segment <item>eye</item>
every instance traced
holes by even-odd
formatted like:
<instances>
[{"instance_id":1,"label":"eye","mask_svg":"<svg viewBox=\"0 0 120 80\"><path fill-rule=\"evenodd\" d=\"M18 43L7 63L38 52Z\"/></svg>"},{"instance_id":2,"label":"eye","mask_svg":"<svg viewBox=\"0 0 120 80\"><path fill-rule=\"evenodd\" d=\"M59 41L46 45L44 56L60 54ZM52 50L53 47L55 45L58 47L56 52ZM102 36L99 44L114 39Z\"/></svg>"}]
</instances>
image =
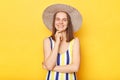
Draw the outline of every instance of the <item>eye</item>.
<instances>
[{"instance_id":1,"label":"eye","mask_svg":"<svg viewBox=\"0 0 120 80\"><path fill-rule=\"evenodd\" d=\"M56 22L57 21L61 20L59 18L55 18Z\"/></svg>"},{"instance_id":2,"label":"eye","mask_svg":"<svg viewBox=\"0 0 120 80\"><path fill-rule=\"evenodd\" d=\"M67 18L64 18L63 21L67 21Z\"/></svg>"}]
</instances>

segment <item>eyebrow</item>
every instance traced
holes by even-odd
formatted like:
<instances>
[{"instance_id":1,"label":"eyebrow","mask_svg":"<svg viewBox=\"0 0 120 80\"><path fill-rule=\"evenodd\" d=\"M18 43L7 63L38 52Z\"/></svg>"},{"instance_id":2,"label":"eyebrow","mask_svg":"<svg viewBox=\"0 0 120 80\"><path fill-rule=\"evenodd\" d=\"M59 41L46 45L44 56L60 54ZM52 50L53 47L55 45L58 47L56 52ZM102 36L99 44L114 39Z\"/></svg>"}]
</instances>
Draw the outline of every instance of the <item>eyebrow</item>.
<instances>
[{"instance_id":1,"label":"eyebrow","mask_svg":"<svg viewBox=\"0 0 120 80\"><path fill-rule=\"evenodd\" d=\"M60 17L56 17L54 18L58 18ZM66 19L68 18L64 18L62 19Z\"/></svg>"}]
</instances>

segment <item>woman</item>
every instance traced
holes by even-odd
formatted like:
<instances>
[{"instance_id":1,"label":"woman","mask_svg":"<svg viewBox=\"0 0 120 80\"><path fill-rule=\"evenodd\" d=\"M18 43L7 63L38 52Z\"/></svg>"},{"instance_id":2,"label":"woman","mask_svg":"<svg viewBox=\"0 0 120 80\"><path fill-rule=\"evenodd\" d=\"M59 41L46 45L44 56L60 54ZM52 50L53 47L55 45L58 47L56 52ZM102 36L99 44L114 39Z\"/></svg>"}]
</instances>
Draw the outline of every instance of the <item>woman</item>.
<instances>
[{"instance_id":1,"label":"woman","mask_svg":"<svg viewBox=\"0 0 120 80\"><path fill-rule=\"evenodd\" d=\"M48 72L46 79L47 80L76 80L76 78L75 71L76 73L79 69L80 61L80 47L79 40L76 36L75 38L73 34L74 29L73 31L73 26L71 20L71 18L67 11L68 10L63 10L60 6L65 6L69 7L67 5L59 4L55 5L53 5L58 11L55 12L53 18L52 27L53 25L52 30L52 35L49 37L44 39L43 45L44 51L44 57L43 68L44 68L49 71ZM59 8L60 7L60 10L58 10Z\"/></svg>"}]
</instances>

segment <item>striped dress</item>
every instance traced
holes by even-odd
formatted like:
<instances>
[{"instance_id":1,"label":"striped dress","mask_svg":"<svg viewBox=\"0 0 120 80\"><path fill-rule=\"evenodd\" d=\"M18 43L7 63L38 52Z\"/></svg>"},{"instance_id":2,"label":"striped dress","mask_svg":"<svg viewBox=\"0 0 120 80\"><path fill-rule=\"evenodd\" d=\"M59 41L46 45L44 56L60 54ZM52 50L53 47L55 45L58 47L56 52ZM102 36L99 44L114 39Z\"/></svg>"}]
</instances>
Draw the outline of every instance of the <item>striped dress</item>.
<instances>
[{"instance_id":1,"label":"striped dress","mask_svg":"<svg viewBox=\"0 0 120 80\"><path fill-rule=\"evenodd\" d=\"M72 63L72 47L74 40L74 39L70 41L69 46L69 47L66 52L61 54L59 52L58 54L56 64L56 65L60 66L58 65L67 65ZM52 71L48 71L47 73L46 80L76 80L76 76L75 72L71 73L64 73ZM54 40L53 42L52 37L49 37L51 45L51 50L54 46Z\"/></svg>"}]
</instances>

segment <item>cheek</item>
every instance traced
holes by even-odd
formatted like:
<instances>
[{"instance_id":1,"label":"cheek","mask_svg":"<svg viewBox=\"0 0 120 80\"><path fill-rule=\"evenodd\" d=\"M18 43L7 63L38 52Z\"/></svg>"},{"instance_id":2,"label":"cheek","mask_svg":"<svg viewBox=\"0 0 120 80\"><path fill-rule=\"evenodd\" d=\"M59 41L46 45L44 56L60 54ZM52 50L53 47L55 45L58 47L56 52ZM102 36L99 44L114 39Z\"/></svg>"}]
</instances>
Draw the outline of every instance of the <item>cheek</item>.
<instances>
[{"instance_id":1,"label":"cheek","mask_svg":"<svg viewBox=\"0 0 120 80\"><path fill-rule=\"evenodd\" d=\"M56 21L55 20L55 24L58 24L60 22Z\"/></svg>"},{"instance_id":2,"label":"cheek","mask_svg":"<svg viewBox=\"0 0 120 80\"><path fill-rule=\"evenodd\" d=\"M55 27L56 28L57 28L58 22L59 21L55 21L54 25Z\"/></svg>"},{"instance_id":3,"label":"cheek","mask_svg":"<svg viewBox=\"0 0 120 80\"><path fill-rule=\"evenodd\" d=\"M69 23L67 22L63 23L66 25Z\"/></svg>"}]
</instances>

